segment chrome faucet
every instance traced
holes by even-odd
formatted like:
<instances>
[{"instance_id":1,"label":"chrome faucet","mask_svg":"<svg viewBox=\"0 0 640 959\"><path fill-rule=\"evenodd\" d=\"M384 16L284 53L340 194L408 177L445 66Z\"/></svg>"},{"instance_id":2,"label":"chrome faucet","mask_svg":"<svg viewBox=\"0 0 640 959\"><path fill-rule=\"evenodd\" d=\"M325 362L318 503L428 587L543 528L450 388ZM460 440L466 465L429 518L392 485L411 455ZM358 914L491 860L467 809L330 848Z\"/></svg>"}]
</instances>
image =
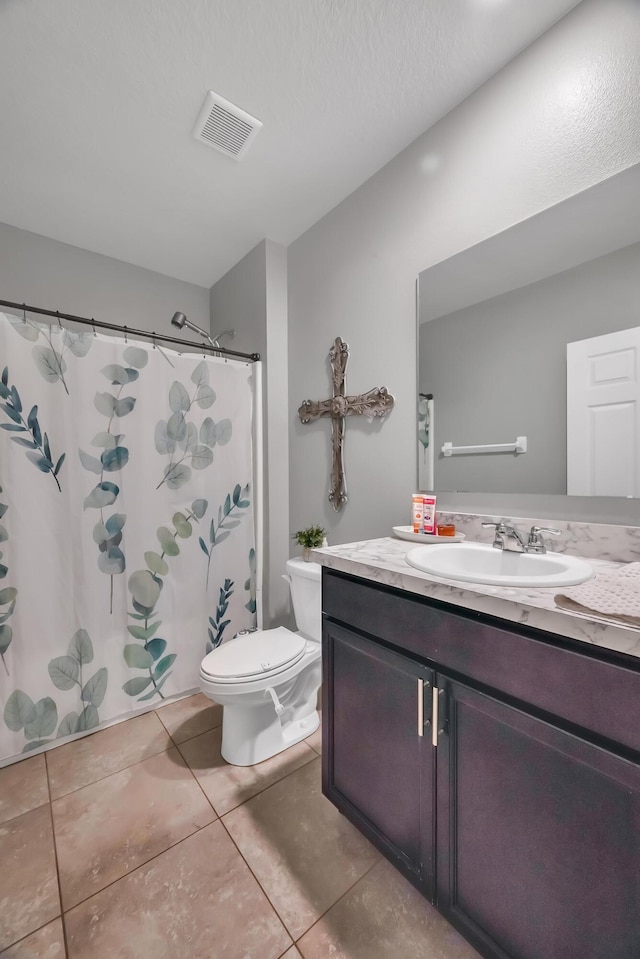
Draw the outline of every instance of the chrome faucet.
<instances>
[{"instance_id":1,"label":"chrome faucet","mask_svg":"<svg viewBox=\"0 0 640 959\"><path fill-rule=\"evenodd\" d=\"M555 529L532 526L526 539L524 534L515 527L509 524L504 519L496 523L483 521L482 526L486 528L494 527L495 533L492 547L508 552L546 553L546 548L542 534L560 535L560 530ZM510 541L515 541L517 547L511 547L506 544Z\"/></svg>"},{"instance_id":2,"label":"chrome faucet","mask_svg":"<svg viewBox=\"0 0 640 959\"><path fill-rule=\"evenodd\" d=\"M482 526L486 528L494 528L495 532L493 544L493 548L512 552L526 552L527 548L527 544L524 535L516 528L508 524L504 519L496 523L490 522L483 522ZM509 539L515 540L520 549L509 547L507 543Z\"/></svg>"}]
</instances>

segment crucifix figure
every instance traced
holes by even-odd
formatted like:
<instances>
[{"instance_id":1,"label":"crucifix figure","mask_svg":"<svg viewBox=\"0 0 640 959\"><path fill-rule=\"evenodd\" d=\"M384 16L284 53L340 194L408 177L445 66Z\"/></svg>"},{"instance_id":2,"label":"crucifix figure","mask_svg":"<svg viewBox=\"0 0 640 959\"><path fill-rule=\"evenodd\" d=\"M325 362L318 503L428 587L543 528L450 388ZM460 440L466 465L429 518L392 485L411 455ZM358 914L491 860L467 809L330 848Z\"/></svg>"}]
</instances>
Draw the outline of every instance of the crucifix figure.
<instances>
[{"instance_id":1,"label":"crucifix figure","mask_svg":"<svg viewBox=\"0 0 640 959\"><path fill-rule=\"evenodd\" d=\"M328 498L337 512L347 500L346 479L343 460L343 453L346 416L355 414L370 417L376 416L383 417L394 405L394 398L385 387L371 389L367 393L351 396L345 396L346 388L345 378L349 352L348 345L337 336L329 352L332 370L333 396L327 400L319 401L305 400L299 408L298 413L303 424L308 423L320 417L330 416L332 429L332 454L331 486Z\"/></svg>"}]
</instances>

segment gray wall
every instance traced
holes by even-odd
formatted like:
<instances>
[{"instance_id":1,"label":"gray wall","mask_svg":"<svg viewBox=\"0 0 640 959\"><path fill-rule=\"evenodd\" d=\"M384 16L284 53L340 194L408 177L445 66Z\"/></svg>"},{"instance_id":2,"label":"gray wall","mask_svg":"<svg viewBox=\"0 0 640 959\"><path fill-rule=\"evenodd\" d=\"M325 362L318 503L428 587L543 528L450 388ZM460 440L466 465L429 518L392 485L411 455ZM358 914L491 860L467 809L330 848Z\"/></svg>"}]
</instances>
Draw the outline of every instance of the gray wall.
<instances>
[{"instance_id":1,"label":"gray wall","mask_svg":"<svg viewBox=\"0 0 640 959\"><path fill-rule=\"evenodd\" d=\"M212 335L224 330L231 329L235 330L234 340L223 339L221 345L231 349L249 353L257 352L264 356L267 347L266 306L266 244L263 240L218 281L209 291L210 326Z\"/></svg>"},{"instance_id":2,"label":"gray wall","mask_svg":"<svg viewBox=\"0 0 640 959\"><path fill-rule=\"evenodd\" d=\"M207 329L209 314L209 291L204 288L4 224L0 223L0 299L27 303L33 306L50 309L165 334L176 332L169 324L173 313L179 309L196 323Z\"/></svg>"},{"instance_id":3,"label":"gray wall","mask_svg":"<svg viewBox=\"0 0 640 959\"><path fill-rule=\"evenodd\" d=\"M223 345L245 352L260 352L264 364L263 387L264 421L264 437L263 450L265 465L264 514L263 614L265 627L288 622L289 613L288 590L282 579L289 553L288 520L288 449L289 445L287 373L287 266L286 249L269 240L260 243L210 289L211 333L234 328L237 334L232 342L223 341Z\"/></svg>"},{"instance_id":4,"label":"gray wall","mask_svg":"<svg viewBox=\"0 0 640 959\"><path fill-rule=\"evenodd\" d=\"M442 490L493 492L566 493L566 343L640 326L640 242L546 279L420 325L419 389L435 395L435 489ZM520 434L528 437L528 451L525 455L441 456L440 449L445 440L460 446L512 441ZM429 270L420 275L419 302L429 299Z\"/></svg>"},{"instance_id":5,"label":"gray wall","mask_svg":"<svg viewBox=\"0 0 640 959\"><path fill-rule=\"evenodd\" d=\"M415 283L418 272L640 161L640 126L628 120L637 113L637 90L640 83L640 5L633 0L584 0L570 14L289 247L289 348L291 530L318 521L327 527L330 542L338 543L389 534L390 526L409 522L410 495L416 481L415 405L416 389ZM303 428L295 414L302 399L327 397L330 387L326 355L337 334L352 347L346 387L351 394L384 383L396 397L396 407L383 423L369 424L349 419L346 432L346 462L350 501L339 515L327 503L330 454L329 425L321 420Z\"/></svg>"}]
</instances>

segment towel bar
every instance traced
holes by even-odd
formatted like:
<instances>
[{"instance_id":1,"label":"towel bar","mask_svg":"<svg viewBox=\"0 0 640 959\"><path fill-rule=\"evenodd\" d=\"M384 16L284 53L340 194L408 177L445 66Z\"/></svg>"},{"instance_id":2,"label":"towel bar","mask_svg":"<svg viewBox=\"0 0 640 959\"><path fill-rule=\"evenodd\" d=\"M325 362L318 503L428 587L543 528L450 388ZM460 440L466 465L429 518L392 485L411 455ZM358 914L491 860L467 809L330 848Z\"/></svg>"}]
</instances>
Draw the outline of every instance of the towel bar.
<instances>
[{"instance_id":1,"label":"towel bar","mask_svg":"<svg viewBox=\"0 0 640 959\"><path fill-rule=\"evenodd\" d=\"M470 446L455 446L450 442L445 442L441 449L442 454L446 457L459 454L500 453L514 453L519 454L527 452L527 436L518 436L514 442L501 444L494 444Z\"/></svg>"}]
</instances>

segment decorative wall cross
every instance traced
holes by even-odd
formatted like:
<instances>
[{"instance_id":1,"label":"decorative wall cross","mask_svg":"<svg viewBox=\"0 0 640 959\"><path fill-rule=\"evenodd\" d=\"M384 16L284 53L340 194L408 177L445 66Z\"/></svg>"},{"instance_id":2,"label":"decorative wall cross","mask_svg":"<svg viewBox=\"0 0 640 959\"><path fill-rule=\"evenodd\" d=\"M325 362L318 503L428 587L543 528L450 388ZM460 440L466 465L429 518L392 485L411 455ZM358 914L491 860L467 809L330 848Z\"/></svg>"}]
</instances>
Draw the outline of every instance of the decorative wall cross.
<instances>
[{"instance_id":1,"label":"decorative wall cross","mask_svg":"<svg viewBox=\"0 0 640 959\"><path fill-rule=\"evenodd\" d=\"M346 397L346 370L349 354L348 345L338 336L329 352L332 370L333 395L330 399L322 401L305 400L299 408L298 413L303 425L321 417L330 415L332 428L332 454L331 486L328 498L337 512L347 500L346 476L344 468L343 455L346 416L355 414L370 417L377 416L382 417L393 408L395 400L385 387L371 389L367 393Z\"/></svg>"}]
</instances>

